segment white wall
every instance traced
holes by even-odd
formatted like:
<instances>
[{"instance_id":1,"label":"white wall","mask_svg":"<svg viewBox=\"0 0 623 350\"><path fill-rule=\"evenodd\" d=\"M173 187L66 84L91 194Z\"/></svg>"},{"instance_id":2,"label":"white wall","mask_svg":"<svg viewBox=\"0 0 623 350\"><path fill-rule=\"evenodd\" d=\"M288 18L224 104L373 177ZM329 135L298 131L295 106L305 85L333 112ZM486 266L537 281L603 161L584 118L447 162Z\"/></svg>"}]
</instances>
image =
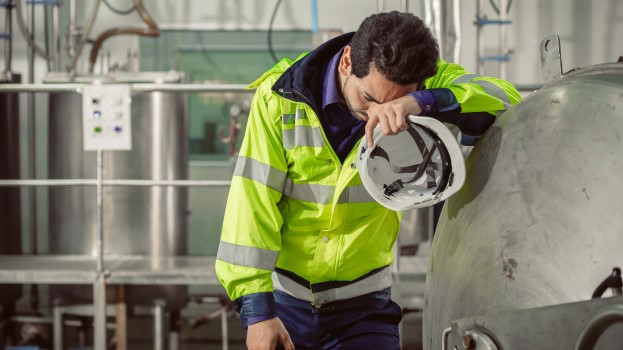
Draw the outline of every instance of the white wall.
<instances>
[{"instance_id":1,"label":"white wall","mask_svg":"<svg viewBox=\"0 0 623 350\"><path fill-rule=\"evenodd\" d=\"M508 69L508 80L522 84L541 83L539 43L546 34L555 33L561 36L564 70L599 63L615 61L618 56L623 54L623 1L617 0L514 0L508 17L514 22L509 28L509 46L514 52ZM217 29L267 29L275 0L144 0L145 6L162 27L178 26ZM318 0L319 29L356 30L359 23L367 16L377 11L379 2L374 0ZM276 17L275 29L309 29L311 25L311 11L310 0L283 0ZM461 13L463 42L460 63L470 70L475 70L476 53L475 38L476 30L473 24L475 18L476 0L462 0L460 8ZM117 16L102 5L91 37L113 26L138 26L142 25L136 13L129 16ZM106 42L105 49L113 51L113 56L123 61L129 47L136 47L136 40L128 37L115 37ZM26 73L25 52L25 43L18 33L14 46L14 71ZM497 46L497 30L493 26L486 29L487 53L495 53ZM93 1L79 1L80 23L83 23ZM409 10L424 17L422 1L409 0ZM385 11L401 9L401 0L385 0ZM128 8L131 0L108 0L119 8ZM497 75L497 64L491 62L486 65L486 74ZM36 79L41 79L45 70L43 63L38 59ZM39 43L42 36L41 32L42 14L38 9L37 18ZM490 18L496 17L487 1L487 12ZM0 15L0 27L4 27L4 17Z\"/></svg>"}]
</instances>

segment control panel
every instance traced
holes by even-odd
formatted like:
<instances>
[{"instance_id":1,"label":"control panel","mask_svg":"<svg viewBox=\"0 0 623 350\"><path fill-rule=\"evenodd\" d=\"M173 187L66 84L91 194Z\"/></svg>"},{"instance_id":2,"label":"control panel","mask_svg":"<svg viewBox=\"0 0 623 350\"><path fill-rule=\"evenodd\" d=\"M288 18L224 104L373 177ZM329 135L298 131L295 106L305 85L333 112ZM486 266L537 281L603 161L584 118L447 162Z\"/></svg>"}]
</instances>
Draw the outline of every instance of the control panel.
<instances>
[{"instance_id":1,"label":"control panel","mask_svg":"<svg viewBox=\"0 0 623 350\"><path fill-rule=\"evenodd\" d=\"M131 150L131 108L130 85L89 85L82 88L83 106L83 131L84 151L101 150Z\"/></svg>"}]
</instances>

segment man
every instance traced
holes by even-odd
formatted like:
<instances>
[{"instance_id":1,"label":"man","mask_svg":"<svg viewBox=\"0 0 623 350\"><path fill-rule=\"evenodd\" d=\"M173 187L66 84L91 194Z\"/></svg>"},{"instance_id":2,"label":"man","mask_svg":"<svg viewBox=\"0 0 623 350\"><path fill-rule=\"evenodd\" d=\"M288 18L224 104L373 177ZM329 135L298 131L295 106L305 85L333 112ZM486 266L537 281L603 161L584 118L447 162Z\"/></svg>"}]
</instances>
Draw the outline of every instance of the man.
<instances>
[{"instance_id":1,"label":"man","mask_svg":"<svg viewBox=\"0 0 623 350\"><path fill-rule=\"evenodd\" d=\"M335 38L293 62L284 58L249 87L256 88L245 137L233 176L215 269L247 329L247 344L250 349L295 349L399 349L398 324L402 317L400 307L390 299L392 250L399 228L399 215L375 202L366 192L354 164L358 142L372 142L372 130L379 124L385 134L396 134L406 129L406 115L428 115L457 125L465 135L480 136L494 121L496 116L520 99L516 90L505 81L468 74L459 66L440 60L436 42L422 21L411 14L393 12L372 15L364 20L357 32Z\"/></svg>"}]
</instances>

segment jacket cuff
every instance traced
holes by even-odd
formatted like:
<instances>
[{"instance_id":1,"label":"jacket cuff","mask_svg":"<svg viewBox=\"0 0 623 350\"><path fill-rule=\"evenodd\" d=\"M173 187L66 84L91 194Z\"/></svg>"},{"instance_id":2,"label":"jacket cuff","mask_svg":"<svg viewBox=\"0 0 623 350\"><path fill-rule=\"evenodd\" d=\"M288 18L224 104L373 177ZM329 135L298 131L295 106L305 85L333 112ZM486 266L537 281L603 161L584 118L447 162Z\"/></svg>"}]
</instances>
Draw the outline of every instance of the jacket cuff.
<instances>
[{"instance_id":1,"label":"jacket cuff","mask_svg":"<svg viewBox=\"0 0 623 350\"><path fill-rule=\"evenodd\" d=\"M254 293L243 296L233 301L234 310L240 313L242 323L245 328L251 324L263 321L277 316L277 311L274 297L272 292L264 292L260 293Z\"/></svg>"},{"instance_id":2,"label":"jacket cuff","mask_svg":"<svg viewBox=\"0 0 623 350\"><path fill-rule=\"evenodd\" d=\"M424 116L437 112L437 104L435 95L429 90L421 90L408 94L411 96L417 101L420 106L421 110L420 116Z\"/></svg>"},{"instance_id":3,"label":"jacket cuff","mask_svg":"<svg viewBox=\"0 0 623 350\"><path fill-rule=\"evenodd\" d=\"M437 88L428 90L434 95L436 103L437 112L445 112L452 111L456 110L460 108L460 106L454 94L450 89L446 88Z\"/></svg>"}]
</instances>

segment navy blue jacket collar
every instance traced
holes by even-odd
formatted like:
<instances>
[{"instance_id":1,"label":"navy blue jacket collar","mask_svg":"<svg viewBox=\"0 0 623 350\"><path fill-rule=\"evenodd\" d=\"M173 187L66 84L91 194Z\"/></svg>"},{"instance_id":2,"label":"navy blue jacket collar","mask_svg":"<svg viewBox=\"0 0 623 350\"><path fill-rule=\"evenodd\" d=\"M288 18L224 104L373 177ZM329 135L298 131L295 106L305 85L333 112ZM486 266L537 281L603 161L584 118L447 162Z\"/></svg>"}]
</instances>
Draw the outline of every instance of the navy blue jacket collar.
<instances>
[{"instance_id":1,"label":"navy blue jacket collar","mask_svg":"<svg viewBox=\"0 0 623 350\"><path fill-rule=\"evenodd\" d=\"M286 98L298 102L303 102L309 104L318 114L321 110L322 103L323 71L331 58L345 46L349 44L355 32L353 32L341 35L326 42L295 63L283 73L273 86L272 90Z\"/></svg>"}]
</instances>

